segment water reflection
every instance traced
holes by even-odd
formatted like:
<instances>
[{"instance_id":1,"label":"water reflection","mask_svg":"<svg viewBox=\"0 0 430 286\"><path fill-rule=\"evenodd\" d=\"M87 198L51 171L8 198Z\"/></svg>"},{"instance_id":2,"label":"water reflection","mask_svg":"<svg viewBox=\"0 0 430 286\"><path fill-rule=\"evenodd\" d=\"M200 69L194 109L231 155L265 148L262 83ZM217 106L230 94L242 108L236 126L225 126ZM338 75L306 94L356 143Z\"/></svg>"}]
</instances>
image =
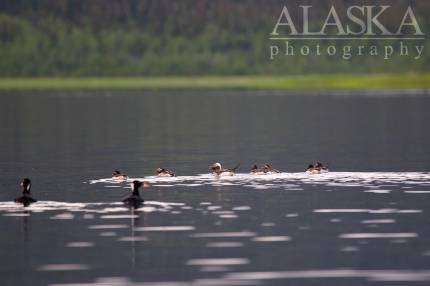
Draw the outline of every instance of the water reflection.
<instances>
[{"instance_id":1,"label":"water reflection","mask_svg":"<svg viewBox=\"0 0 430 286\"><path fill-rule=\"evenodd\" d=\"M4 231L0 237L2 283L6 285L131 285L207 286L212 285L284 285L290 283L309 285L373 285L375 280L387 286L391 281L428 283L429 259L428 196L430 192L429 155L429 97L404 97L278 96L220 92L183 94L142 92L138 94L116 93L114 97L101 94L2 94L2 100L8 104L0 105L0 188L0 223ZM149 181L155 187L144 190L145 206L132 212L119 201L129 185L105 179L116 168L126 171L132 177ZM37 185L37 203L25 209L9 201L16 196L16 179L30 176ZM217 179L207 173L208 162L221 161L228 165L243 162L236 177ZM271 163L286 172L265 176L251 176L248 172L254 162ZM329 163L334 172L313 176L303 173L304 168L316 159ZM178 170L178 178L144 177L162 164Z\"/></svg>"},{"instance_id":2,"label":"water reflection","mask_svg":"<svg viewBox=\"0 0 430 286\"><path fill-rule=\"evenodd\" d=\"M23 230L23 236L24 242L28 242L29 238L30 226L30 214L28 211L24 211L22 212Z\"/></svg>"},{"instance_id":3,"label":"water reflection","mask_svg":"<svg viewBox=\"0 0 430 286\"><path fill-rule=\"evenodd\" d=\"M146 191L144 195L166 199L162 201L147 200L147 204L138 209L125 208L121 203L97 203L40 201L25 209L11 202L0 202L0 213L4 219L20 218L25 229L24 234L28 235L29 219L34 216L42 216L62 227L67 222L76 222L79 238L62 243L64 249L84 249L89 253L98 253L100 247L111 249L122 259L122 265L131 277L139 277L137 281L144 279L141 272L159 273L151 267L170 269L165 265L173 265L193 279L172 279L165 283L191 285L264 285L270 285L272 280L305 279L336 279L340 278L363 279L370 281L429 281L427 269L416 273L403 265L403 274L393 275L390 267L383 270L326 270L323 264L308 270L309 261L298 259L295 253L305 252L320 239L324 240L327 248L341 256L343 261L354 261L356 255L369 255L370 250L386 257L408 256L411 261L428 258L425 247L415 255L406 250L429 235L422 226L427 223L422 215L427 209L422 205L415 208L407 200L399 201L404 196L422 196L422 193L404 193L403 186L419 186L421 191L427 191L428 173L380 173L373 175L360 173L332 174L309 178L300 174L283 174L275 177L276 183L258 179L255 183L276 185L263 192L260 200L234 200L235 196L251 192L256 196L261 190L245 189L251 178L244 174L234 178L234 192L229 192L224 189L211 193L194 191L190 197L182 197L183 202L174 201L177 192L169 192L170 187ZM41 273L99 273L97 261L80 260L71 253L63 255L65 259L54 259L37 265L34 270ZM383 199L367 205L372 208L359 208L354 201L342 201L332 202L331 198L341 195L347 198L353 195L362 198L377 196ZM324 193L324 199L303 207L303 203L296 206L294 200L312 197ZM277 190L285 181L293 182L307 190ZM203 175L186 177L188 181L196 180L210 184L210 179L202 179ZM85 280L86 285L100 285L106 278L95 280ZM370 188L376 190L391 190L381 195L365 192ZM276 200L265 207L267 194L272 196L277 194ZM265 264L268 260L278 263L267 266L280 271L269 271ZM132 282L128 280L127 285L149 285L148 282ZM348 186L327 186L336 182L347 182ZM289 270L297 264L304 270L296 271ZM168 270L170 277L175 277L175 270ZM196 273L209 276L205 278L196 278ZM311 255L318 257L325 257L317 251ZM330 187L332 192L324 192L324 187ZM73 285L73 283L57 283L57 285ZM109 265L103 272L109 274ZM396 209L389 206L397 202ZM164 247L169 247L169 252L164 251ZM103 186L104 182L94 184ZM25 243L31 243L26 237ZM107 251L103 256L110 256Z\"/></svg>"}]
</instances>

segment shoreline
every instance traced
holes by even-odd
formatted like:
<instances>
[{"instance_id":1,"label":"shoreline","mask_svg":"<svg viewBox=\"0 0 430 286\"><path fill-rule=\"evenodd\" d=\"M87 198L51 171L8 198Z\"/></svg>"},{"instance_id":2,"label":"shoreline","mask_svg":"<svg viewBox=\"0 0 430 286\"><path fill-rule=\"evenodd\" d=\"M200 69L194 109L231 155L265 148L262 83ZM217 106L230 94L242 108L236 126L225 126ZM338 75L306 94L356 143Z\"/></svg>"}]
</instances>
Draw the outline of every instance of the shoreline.
<instances>
[{"instance_id":1,"label":"shoreline","mask_svg":"<svg viewBox=\"0 0 430 286\"><path fill-rule=\"evenodd\" d=\"M363 75L306 75L284 76L195 76L133 77L92 77L82 78L73 77L12 78L0 78L0 92L33 91L146 91L182 90L207 91L227 90L258 91L287 91L291 93L297 93L304 92L316 94L334 92L343 94L348 93L384 93L388 91L392 93L423 94L428 94L430 89L430 73L428 74L385 74Z\"/></svg>"},{"instance_id":2,"label":"shoreline","mask_svg":"<svg viewBox=\"0 0 430 286\"><path fill-rule=\"evenodd\" d=\"M377 98L410 97L425 97L430 96L430 88L425 89L367 89L345 90L323 90L319 91L311 90L279 90L261 89L257 90L245 89L181 89L177 90L169 89L163 89L153 90L149 89L139 90L15 90L9 91L0 89L0 96L11 95L40 95L40 94L52 96L121 96L125 95L148 96L154 95L159 96L167 96L173 93L178 96L186 95L197 96L201 95L208 96L218 96L222 95L234 97L235 96L247 96L251 97L256 96L265 96L304 97L314 97L318 96L329 97L372 97Z\"/></svg>"}]
</instances>

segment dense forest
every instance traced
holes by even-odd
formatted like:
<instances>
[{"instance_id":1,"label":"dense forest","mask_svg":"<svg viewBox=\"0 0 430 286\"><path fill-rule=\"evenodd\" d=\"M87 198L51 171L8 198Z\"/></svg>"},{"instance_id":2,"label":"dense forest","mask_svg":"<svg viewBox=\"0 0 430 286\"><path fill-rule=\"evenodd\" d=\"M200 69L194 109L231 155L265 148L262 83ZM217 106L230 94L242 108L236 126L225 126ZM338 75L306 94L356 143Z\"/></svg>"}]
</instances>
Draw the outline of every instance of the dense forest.
<instances>
[{"instance_id":1,"label":"dense forest","mask_svg":"<svg viewBox=\"0 0 430 286\"><path fill-rule=\"evenodd\" d=\"M429 46L427 37L418 44L426 46L420 59L398 55L397 49L388 61L382 56L355 56L344 60L340 54L333 56L325 54L318 56L311 53L307 56L280 57L270 60L270 47L274 41L268 40L284 4L292 8L291 17L301 24L299 5L313 5L311 25L316 26L323 21L332 4L340 11L349 5L365 3L375 5L382 3L394 6L392 14L380 18L386 21L388 27L398 25L408 4L412 6L424 33L429 29L430 0L355 1L349 0L327 1L229 0L183 0L179 1L165 0L1 0L0 5L0 76L113 76L229 74L281 74L391 72L420 72L429 71L430 57L426 51ZM398 46L399 40L374 41L368 40L361 43L382 47L387 44ZM322 46L334 45L340 49L349 41L323 41ZM295 41L301 45L315 45L315 41ZM346 16L344 12L339 14L342 19Z\"/></svg>"}]
</instances>

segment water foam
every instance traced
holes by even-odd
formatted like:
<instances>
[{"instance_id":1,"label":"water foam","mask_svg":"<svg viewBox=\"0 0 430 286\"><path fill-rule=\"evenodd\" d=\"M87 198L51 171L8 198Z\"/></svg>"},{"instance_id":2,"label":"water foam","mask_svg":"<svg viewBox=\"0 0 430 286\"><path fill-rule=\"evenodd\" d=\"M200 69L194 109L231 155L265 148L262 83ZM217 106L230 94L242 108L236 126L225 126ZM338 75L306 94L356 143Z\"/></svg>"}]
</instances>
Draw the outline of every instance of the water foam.
<instances>
[{"instance_id":1,"label":"water foam","mask_svg":"<svg viewBox=\"0 0 430 286\"><path fill-rule=\"evenodd\" d=\"M89 181L90 184L102 183L110 187L115 185L129 188L129 182L136 180L146 181L156 187L164 188L177 187L217 186L217 187L242 186L259 190L265 190L273 188L282 188L286 190L294 190L298 191L304 189L300 185L315 184L330 187L361 187L372 188L366 192L381 194L388 194L393 190L387 189L378 190L379 187L392 187L400 185L405 185L428 186L430 181L430 172L331 172L320 174L309 174L302 172L298 173L281 173L255 176L257 175L242 173L238 173L234 176L224 177L218 177L211 174L201 174L192 176L160 177L152 176L136 178L131 178L125 182L118 181L111 178L94 179Z\"/></svg>"}]
</instances>

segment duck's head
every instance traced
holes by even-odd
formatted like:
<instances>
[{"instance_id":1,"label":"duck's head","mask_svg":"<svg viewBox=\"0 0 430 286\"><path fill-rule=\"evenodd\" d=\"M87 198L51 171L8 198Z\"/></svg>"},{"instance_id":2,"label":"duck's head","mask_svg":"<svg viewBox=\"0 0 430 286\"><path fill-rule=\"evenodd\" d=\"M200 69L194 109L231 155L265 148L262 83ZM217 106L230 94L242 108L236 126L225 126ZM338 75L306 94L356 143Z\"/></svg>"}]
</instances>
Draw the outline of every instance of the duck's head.
<instances>
[{"instance_id":1,"label":"duck's head","mask_svg":"<svg viewBox=\"0 0 430 286\"><path fill-rule=\"evenodd\" d=\"M22 182L21 181L21 186L23 189L23 193L28 193L28 194L30 193L31 185L31 180L28 178L24 178Z\"/></svg>"},{"instance_id":2,"label":"duck's head","mask_svg":"<svg viewBox=\"0 0 430 286\"><path fill-rule=\"evenodd\" d=\"M311 169L315 167L311 164L309 165L308 165L307 169Z\"/></svg>"},{"instance_id":3,"label":"duck's head","mask_svg":"<svg viewBox=\"0 0 430 286\"><path fill-rule=\"evenodd\" d=\"M222 169L222 167L220 163L218 162L214 163L211 167L212 171L218 171Z\"/></svg>"},{"instance_id":4,"label":"duck's head","mask_svg":"<svg viewBox=\"0 0 430 286\"><path fill-rule=\"evenodd\" d=\"M259 167L255 164L254 164L251 169L252 170L257 170L258 168Z\"/></svg>"},{"instance_id":5,"label":"duck's head","mask_svg":"<svg viewBox=\"0 0 430 286\"><path fill-rule=\"evenodd\" d=\"M164 168L157 168L156 171L157 174L160 174L166 171Z\"/></svg>"},{"instance_id":6,"label":"duck's head","mask_svg":"<svg viewBox=\"0 0 430 286\"><path fill-rule=\"evenodd\" d=\"M115 170L112 174L112 176L117 176L121 175L121 172L117 170Z\"/></svg>"}]
</instances>

